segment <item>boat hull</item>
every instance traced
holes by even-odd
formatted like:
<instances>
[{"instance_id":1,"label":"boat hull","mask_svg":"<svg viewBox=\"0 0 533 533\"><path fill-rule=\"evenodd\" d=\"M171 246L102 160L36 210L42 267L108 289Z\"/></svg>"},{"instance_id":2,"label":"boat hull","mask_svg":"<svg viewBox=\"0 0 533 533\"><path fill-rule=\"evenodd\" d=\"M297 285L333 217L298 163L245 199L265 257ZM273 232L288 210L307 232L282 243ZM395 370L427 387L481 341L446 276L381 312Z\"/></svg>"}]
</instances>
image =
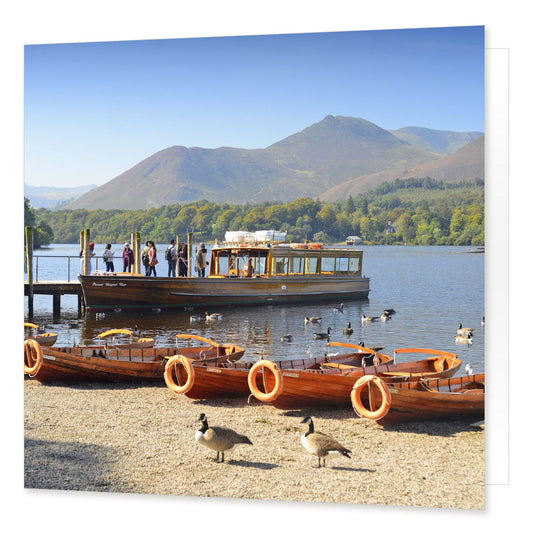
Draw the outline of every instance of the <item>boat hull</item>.
<instances>
[{"instance_id":1,"label":"boat hull","mask_svg":"<svg viewBox=\"0 0 533 533\"><path fill-rule=\"evenodd\" d=\"M246 363L221 364L207 363L196 361L193 365L195 377L192 387L185 395L192 399L204 399L246 397L251 395L248 383L249 372L254 363L250 362ZM290 371L315 368L319 369L323 364L341 364L357 366L361 364L361 359L368 353L364 352L314 358L275 361L279 368L283 371ZM175 371L178 384L184 384L187 379L187 373L182 365L176 365ZM258 386L262 392L267 392L262 384L262 379L257 378Z\"/></svg>"},{"instance_id":2,"label":"boat hull","mask_svg":"<svg viewBox=\"0 0 533 533\"><path fill-rule=\"evenodd\" d=\"M449 368L439 371L433 365L435 358L425 360L402 363L373 366L346 371L302 370L287 370L282 372L283 378L282 392L271 404L280 409L302 409L310 406L323 407L351 407L351 401L350 394L355 383L361 376L371 374L378 375L387 382L419 379L421 375L425 377L452 377L461 366L461 360L453 359ZM271 391L274 386L274 376L270 373L266 373L265 378L266 387Z\"/></svg>"},{"instance_id":3,"label":"boat hull","mask_svg":"<svg viewBox=\"0 0 533 533\"><path fill-rule=\"evenodd\" d=\"M30 377L41 382L80 382L95 381L118 382L158 382L164 385L163 375L166 362L173 355L182 354L192 359L205 359L215 361L236 361L241 358L244 353L244 349L228 345L206 347L120 349L100 347L64 347L52 348L42 347L43 355L43 362L36 374Z\"/></svg>"},{"instance_id":4,"label":"boat hull","mask_svg":"<svg viewBox=\"0 0 533 533\"><path fill-rule=\"evenodd\" d=\"M182 309L186 307L266 305L302 303L314 301L362 298L367 298L369 293L369 278L349 276L330 278L326 276L313 276L253 278L226 278L218 277L196 278L177 278L149 277L134 275L100 276L79 276L87 311L98 312L114 309L134 310L151 308L170 309Z\"/></svg>"},{"instance_id":5,"label":"boat hull","mask_svg":"<svg viewBox=\"0 0 533 533\"><path fill-rule=\"evenodd\" d=\"M390 425L405 422L424 420L469 419L482 419L484 415L484 407L485 401L484 388L485 374L472 375L446 379L441 379L425 381L426 387L433 390L428 390L419 383L404 383L388 384L391 395L391 406L387 415L377 422L382 425ZM376 402L380 403L380 398L376 396Z\"/></svg>"}]
</instances>

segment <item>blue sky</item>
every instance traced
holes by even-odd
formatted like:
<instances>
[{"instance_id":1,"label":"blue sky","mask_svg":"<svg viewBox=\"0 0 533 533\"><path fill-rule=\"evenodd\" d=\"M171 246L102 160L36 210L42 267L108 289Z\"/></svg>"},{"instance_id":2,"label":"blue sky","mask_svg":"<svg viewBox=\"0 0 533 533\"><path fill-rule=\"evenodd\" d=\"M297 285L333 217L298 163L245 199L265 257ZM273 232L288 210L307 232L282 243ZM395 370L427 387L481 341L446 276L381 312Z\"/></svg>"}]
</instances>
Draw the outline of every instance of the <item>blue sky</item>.
<instances>
[{"instance_id":1,"label":"blue sky","mask_svg":"<svg viewBox=\"0 0 533 533\"><path fill-rule=\"evenodd\" d=\"M484 131L484 27L470 27L180 39L167 40L31 45L25 47L24 100L25 184L64 187L88 184L103 184L155 152L174 145L218 147L264 148L323 119L327 114L360 117L387 129L414 126L456 131Z\"/></svg>"}]
</instances>

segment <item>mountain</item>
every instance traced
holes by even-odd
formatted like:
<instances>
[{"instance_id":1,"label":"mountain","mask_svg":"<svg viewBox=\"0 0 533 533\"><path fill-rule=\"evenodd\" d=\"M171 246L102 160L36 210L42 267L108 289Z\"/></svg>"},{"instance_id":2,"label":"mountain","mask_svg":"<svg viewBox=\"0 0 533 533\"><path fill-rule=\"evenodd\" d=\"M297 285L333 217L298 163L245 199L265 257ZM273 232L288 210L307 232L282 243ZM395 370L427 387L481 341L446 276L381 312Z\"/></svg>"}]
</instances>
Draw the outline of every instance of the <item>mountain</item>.
<instances>
[{"instance_id":1,"label":"mountain","mask_svg":"<svg viewBox=\"0 0 533 533\"><path fill-rule=\"evenodd\" d=\"M31 206L35 208L55 208L62 204L67 203L81 196L90 190L96 188L97 186L93 184L89 185L69 188L62 188L42 186L32 186L24 183L24 196L29 199Z\"/></svg>"},{"instance_id":2,"label":"mountain","mask_svg":"<svg viewBox=\"0 0 533 533\"><path fill-rule=\"evenodd\" d=\"M247 149L224 147L213 149L178 146L169 147L154 154L105 184L87 193L65 206L69 209L83 208L92 209L143 209L178 203L187 203L202 199L214 202L235 204L271 201L290 201L303 196L316 197L332 187L354 178L387 170L408 168L440 159L443 155L420 148L364 119L329 115L321 121L264 149Z\"/></svg>"},{"instance_id":3,"label":"mountain","mask_svg":"<svg viewBox=\"0 0 533 533\"><path fill-rule=\"evenodd\" d=\"M438 130L434 130L418 127L406 127L396 130L389 131L398 138L424 150L444 154L452 154L462 147L484 134L481 132L457 132Z\"/></svg>"},{"instance_id":4,"label":"mountain","mask_svg":"<svg viewBox=\"0 0 533 533\"><path fill-rule=\"evenodd\" d=\"M354 196L369 191L384 182L393 181L397 179L420 178L429 177L439 181L453 182L480 179L484 181L484 134L452 154L428 163L403 170L390 170L363 176L339 184L319 195L319 199L325 202L332 202L342 200L349 196Z\"/></svg>"}]
</instances>

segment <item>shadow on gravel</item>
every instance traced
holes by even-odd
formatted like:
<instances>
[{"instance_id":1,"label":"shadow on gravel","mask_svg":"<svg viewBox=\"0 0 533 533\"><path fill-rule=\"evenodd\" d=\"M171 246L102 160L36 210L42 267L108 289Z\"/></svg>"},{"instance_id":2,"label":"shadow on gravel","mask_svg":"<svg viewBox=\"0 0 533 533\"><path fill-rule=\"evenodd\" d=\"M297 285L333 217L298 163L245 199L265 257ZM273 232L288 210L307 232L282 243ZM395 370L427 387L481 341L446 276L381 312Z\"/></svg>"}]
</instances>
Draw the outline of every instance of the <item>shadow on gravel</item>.
<instances>
[{"instance_id":1,"label":"shadow on gravel","mask_svg":"<svg viewBox=\"0 0 533 533\"><path fill-rule=\"evenodd\" d=\"M32 489L74 490L87 491L112 491L111 482L107 479L110 472L109 465L114 462L113 449L108 447L68 442L58 442L30 439L25 439L24 450L24 487Z\"/></svg>"},{"instance_id":2,"label":"shadow on gravel","mask_svg":"<svg viewBox=\"0 0 533 533\"><path fill-rule=\"evenodd\" d=\"M234 460L233 459L225 462L234 466L238 466L245 467L256 468L264 470L271 470L280 466L280 465L270 463L254 462Z\"/></svg>"}]
</instances>

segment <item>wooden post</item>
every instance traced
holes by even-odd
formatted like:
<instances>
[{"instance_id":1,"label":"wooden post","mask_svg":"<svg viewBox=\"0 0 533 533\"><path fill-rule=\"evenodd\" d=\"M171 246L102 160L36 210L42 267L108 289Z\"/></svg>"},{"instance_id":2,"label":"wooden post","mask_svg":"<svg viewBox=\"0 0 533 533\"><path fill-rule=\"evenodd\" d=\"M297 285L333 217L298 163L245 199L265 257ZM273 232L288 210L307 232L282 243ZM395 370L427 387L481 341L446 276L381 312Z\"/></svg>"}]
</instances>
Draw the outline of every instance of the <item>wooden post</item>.
<instances>
[{"instance_id":1,"label":"wooden post","mask_svg":"<svg viewBox=\"0 0 533 533\"><path fill-rule=\"evenodd\" d=\"M140 274L141 258L141 247L140 234L139 232L135 232L134 249L134 271L136 274Z\"/></svg>"},{"instance_id":2,"label":"wooden post","mask_svg":"<svg viewBox=\"0 0 533 533\"><path fill-rule=\"evenodd\" d=\"M188 277L192 277L192 260L191 262L192 254L192 235L194 235L190 232L188 233L187 234L187 243L188 263L188 274L187 272Z\"/></svg>"},{"instance_id":3,"label":"wooden post","mask_svg":"<svg viewBox=\"0 0 533 533\"><path fill-rule=\"evenodd\" d=\"M60 300L61 302L61 297L59 293L54 293L53 296L53 315L55 316L59 316L60 314L61 307Z\"/></svg>"},{"instance_id":4,"label":"wooden post","mask_svg":"<svg viewBox=\"0 0 533 533\"><path fill-rule=\"evenodd\" d=\"M82 274L86 276L89 275L89 253L90 233L90 229L85 229L83 233L83 270Z\"/></svg>"},{"instance_id":5,"label":"wooden post","mask_svg":"<svg viewBox=\"0 0 533 533\"><path fill-rule=\"evenodd\" d=\"M25 227L26 249L27 272L28 282L28 311L30 319L33 315L33 296L34 298L33 289L33 227Z\"/></svg>"}]
</instances>

